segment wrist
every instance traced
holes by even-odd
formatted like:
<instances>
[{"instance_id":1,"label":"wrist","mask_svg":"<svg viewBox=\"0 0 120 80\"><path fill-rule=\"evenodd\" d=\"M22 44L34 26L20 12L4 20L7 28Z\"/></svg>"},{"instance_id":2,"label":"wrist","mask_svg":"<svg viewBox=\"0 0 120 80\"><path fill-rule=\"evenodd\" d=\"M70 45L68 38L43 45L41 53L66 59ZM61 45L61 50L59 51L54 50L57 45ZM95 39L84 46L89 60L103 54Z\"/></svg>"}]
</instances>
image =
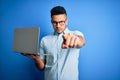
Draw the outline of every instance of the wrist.
<instances>
[{"instance_id":1,"label":"wrist","mask_svg":"<svg viewBox=\"0 0 120 80\"><path fill-rule=\"evenodd\" d=\"M34 58L35 63L37 63L41 60L39 58Z\"/></svg>"}]
</instances>

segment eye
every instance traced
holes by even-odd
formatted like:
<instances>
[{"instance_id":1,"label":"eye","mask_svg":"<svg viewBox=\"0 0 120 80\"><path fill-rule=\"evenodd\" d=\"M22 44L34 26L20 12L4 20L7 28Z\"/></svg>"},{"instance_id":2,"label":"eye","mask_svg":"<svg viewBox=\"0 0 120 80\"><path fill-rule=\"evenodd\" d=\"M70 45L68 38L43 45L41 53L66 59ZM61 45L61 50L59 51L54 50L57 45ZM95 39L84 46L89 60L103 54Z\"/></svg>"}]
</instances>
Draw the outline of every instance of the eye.
<instances>
[{"instance_id":1,"label":"eye","mask_svg":"<svg viewBox=\"0 0 120 80\"><path fill-rule=\"evenodd\" d=\"M58 24L62 26L65 24L66 18L65 20L57 21L52 21L52 24L55 26L59 25Z\"/></svg>"},{"instance_id":2,"label":"eye","mask_svg":"<svg viewBox=\"0 0 120 80\"><path fill-rule=\"evenodd\" d=\"M60 21L59 23L60 25L64 25L65 21Z\"/></svg>"},{"instance_id":3,"label":"eye","mask_svg":"<svg viewBox=\"0 0 120 80\"><path fill-rule=\"evenodd\" d=\"M54 25L57 25L59 23L55 21L52 21L53 26Z\"/></svg>"}]
</instances>

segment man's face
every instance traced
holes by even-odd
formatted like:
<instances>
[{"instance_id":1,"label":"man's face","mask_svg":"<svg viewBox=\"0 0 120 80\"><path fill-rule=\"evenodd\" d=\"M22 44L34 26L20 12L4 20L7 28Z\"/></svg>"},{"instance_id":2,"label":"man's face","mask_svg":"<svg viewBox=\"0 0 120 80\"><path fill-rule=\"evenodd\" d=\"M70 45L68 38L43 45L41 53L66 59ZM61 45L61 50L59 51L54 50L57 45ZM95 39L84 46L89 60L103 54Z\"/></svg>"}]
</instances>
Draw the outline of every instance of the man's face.
<instances>
[{"instance_id":1,"label":"man's face","mask_svg":"<svg viewBox=\"0 0 120 80\"><path fill-rule=\"evenodd\" d=\"M58 33L60 33L64 31L66 27L68 21L66 15L64 14L60 14L58 15L54 15L52 16L52 20L51 21L55 31Z\"/></svg>"}]
</instances>

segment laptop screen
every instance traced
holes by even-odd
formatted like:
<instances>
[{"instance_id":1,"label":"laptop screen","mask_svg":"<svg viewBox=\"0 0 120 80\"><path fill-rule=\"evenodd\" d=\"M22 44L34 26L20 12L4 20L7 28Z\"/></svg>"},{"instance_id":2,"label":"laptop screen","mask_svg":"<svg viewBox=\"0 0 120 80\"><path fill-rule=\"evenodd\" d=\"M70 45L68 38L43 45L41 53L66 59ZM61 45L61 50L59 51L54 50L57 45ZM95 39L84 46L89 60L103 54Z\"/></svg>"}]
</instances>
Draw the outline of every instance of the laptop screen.
<instances>
[{"instance_id":1,"label":"laptop screen","mask_svg":"<svg viewBox=\"0 0 120 80\"><path fill-rule=\"evenodd\" d=\"M14 52L25 53L38 54L39 52L39 42L40 32L40 28L39 27L35 27L33 28L16 28L14 31L14 35L13 50Z\"/></svg>"}]
</instances>

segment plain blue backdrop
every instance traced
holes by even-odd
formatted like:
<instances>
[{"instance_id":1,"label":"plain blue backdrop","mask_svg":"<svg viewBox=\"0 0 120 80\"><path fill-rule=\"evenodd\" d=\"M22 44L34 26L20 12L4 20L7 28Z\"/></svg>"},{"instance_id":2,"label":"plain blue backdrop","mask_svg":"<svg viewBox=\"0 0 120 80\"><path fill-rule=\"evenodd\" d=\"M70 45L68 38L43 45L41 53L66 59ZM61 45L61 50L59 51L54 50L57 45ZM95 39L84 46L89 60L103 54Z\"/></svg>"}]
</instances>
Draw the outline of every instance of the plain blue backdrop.
<instances>
[{"instance_id":1,"label":"plain blue backdrop","mask_svg":"<svg viewBox=\"0 0 120 80\"><path fill-rule=\"evenodd\" d=\"M50 9L55 6L60 5L65 7L67 11L68 15L69 21L68 27L72 30L78 30L84 33L84 35L86 39L86 45L82 48L81 49L79 59L79 80L120 80L120 35L119 37L120 31L120 1L114 0L63 0L65 1L59 0L0 0L0 80L44 80L44 73L43 71L39 71L34 64L34 61L31 59L21 55L21 54L12 52L13 37L14 30L15 28L26 27L32 27L39 26L41 29L41 35L40 33L41 38L46 35L54 31L51 24L50 19L51 21L50 14Z\"/></svg>"}]
</instances>

